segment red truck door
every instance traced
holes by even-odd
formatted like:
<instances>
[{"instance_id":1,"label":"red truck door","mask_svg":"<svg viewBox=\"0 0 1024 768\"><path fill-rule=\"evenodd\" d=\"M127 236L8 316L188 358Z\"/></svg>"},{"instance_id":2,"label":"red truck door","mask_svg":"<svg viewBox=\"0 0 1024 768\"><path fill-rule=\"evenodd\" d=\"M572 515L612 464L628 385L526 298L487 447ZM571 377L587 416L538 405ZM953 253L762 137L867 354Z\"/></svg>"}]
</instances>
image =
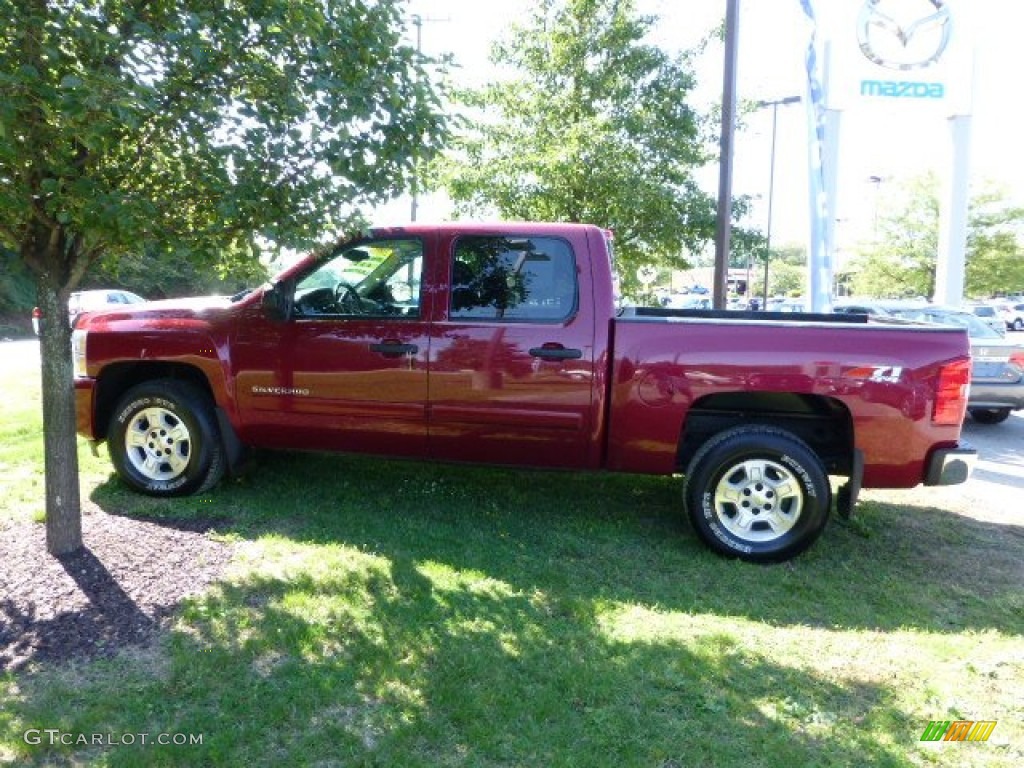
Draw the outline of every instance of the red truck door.
<instances>
[{"instance_id":1,"label":"red truck door","mask_svg":"<svg viewBox=\"0 0 1024 768\"><path fill-rule=\"evenodd\" d=\"M424 241L419 237L390 237L347 245L294 279L294 306L291 318L284 322L269 321L258 309L238 328L232 360L236 368L237 400L246 441L278 447L315 448L417 456L426 455L427 368L430 308L421 289L424 260Z\"/></svg>"},{"instance_id":2,"label":"red truck door","mask_svg":"<svg viewBox=\"0 0 1024 768\"><path fill-rule=\"evenodd\" d=\"M586 238L581 232L564 236L525 234L456 234L441 238L435 281L448 289L438 292L437 322L431 327L431 364L429 388L430 453L437 458L465 461L569 467L586 466L595 418L593 411L594 359L594 317L592 301L580 287L589 288L589 280L581 281L577 253L586 253Z\"/></svg>"}]
</instances>

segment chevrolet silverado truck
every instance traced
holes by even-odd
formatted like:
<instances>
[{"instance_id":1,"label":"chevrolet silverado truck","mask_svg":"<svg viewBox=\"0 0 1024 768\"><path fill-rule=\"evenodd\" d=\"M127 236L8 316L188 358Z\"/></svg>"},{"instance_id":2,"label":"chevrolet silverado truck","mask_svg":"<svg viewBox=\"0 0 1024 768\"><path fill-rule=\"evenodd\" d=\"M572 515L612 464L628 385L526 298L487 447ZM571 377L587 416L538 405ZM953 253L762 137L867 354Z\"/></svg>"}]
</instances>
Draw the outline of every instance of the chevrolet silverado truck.
<instances>
[{"instance_id":1,"label":"chevrolet silverado truck","mask_svg":"<svg viewBox=\"0 0 1024 768\"><path fill-rule=\"evenodd\" d=\"M114 468L128 486L155 497L203 493L240 466L248 448L342 451L446 461L682 476L682 507L700 538L717 552L751 561L781 561L804 551L821 533L833 506L847 516L861 487L903 488L959 483L967 478L976 452L959 441L971 378L968 339L962 330L940 327L890 327L849 316L617 308L610 233L595 226L568 224L458 224L379 229L315 252L258 290L237 297L154 302L86 315L73 333L78 429L91 442L106 441Z\"/></svg>"}]
</instances>

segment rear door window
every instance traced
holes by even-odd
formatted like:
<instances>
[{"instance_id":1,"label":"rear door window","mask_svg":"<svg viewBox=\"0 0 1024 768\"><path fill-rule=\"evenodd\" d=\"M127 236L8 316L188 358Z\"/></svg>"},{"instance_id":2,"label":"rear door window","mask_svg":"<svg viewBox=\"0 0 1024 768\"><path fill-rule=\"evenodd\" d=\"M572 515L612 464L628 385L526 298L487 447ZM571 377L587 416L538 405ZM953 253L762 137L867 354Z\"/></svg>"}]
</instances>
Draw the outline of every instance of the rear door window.
<instances>
[{"instance_id":1,"label":"rear door window","mask_svg":"<svg viewBox=\"0 0 1024 768\"><path fill-rule=\"evenodd\" d=\"M558 238L540 237L468 236L459 239L455 245L452 267L449 306L449 318L515 322L557 323L566 321L575 314L578 304L577 268L574 255L568 243Z\"/></svg>"}]
</instances>

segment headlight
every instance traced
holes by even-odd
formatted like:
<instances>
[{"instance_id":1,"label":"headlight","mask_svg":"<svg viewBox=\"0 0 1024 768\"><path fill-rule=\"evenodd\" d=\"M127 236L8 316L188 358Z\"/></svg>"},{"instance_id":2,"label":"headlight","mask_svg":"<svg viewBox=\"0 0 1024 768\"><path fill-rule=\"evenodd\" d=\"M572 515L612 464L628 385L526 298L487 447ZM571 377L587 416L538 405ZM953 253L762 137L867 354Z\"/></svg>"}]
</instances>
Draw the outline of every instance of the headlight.
<instances>
[{"instance_id":1,"label":"headlight","mask_svg":"<svg viewBox=\"0 0 1024 768\"><path fill-rule=\"evenodd\" d=\"M75 378L83 378L87 376L86 365L86 361L87 331L75 329L72 333L72 337L71 341L72 345L73 370Z\"/></svg>"}]
</instances>

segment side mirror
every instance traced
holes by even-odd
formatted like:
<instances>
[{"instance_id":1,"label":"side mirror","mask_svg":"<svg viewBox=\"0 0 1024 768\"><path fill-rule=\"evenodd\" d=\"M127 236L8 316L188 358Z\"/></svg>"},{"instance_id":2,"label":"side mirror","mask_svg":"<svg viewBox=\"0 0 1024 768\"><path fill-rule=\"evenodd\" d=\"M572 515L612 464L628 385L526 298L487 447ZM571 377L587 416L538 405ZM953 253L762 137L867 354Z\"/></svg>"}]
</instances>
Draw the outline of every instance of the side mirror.
<instances>
[{"instance_id":1,"label":"side mirror","mask_svg":"<svg viewBox=\"0 0 1024 768\"><path fill-rule=\"evenodd\" d=\"M294 283L290 280L285 280L272 285L265 290L262 299L262 307L264 314L270 321L282 323L287 322L291 317L294 304Z\"/></svg>"}]
</instances>

